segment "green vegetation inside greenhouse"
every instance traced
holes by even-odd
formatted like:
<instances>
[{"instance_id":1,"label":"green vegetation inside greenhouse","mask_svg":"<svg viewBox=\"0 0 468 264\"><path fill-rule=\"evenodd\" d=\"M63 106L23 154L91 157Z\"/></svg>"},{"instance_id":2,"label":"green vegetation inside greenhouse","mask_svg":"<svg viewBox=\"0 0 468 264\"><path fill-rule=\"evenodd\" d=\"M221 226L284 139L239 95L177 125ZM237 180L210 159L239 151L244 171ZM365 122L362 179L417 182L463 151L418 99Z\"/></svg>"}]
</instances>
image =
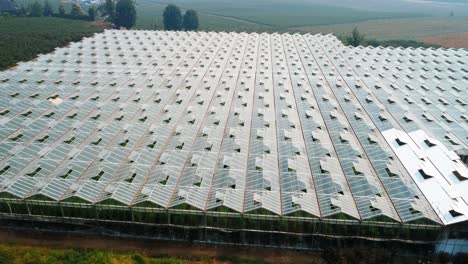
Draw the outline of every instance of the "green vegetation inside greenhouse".
<instances>
[{"instance_id":1,"label":"green vegetation inside greenhouse","mask_svg":"<svg viewBox=\"0 0 468 264\"><path fill-rule=\"evenodd\" d=\"M91 203L81 198L73 196L74 197L70 197L63 200L62 202L69 203L78 203L89 204Z\"/></svg>"},{"instance_id":2,"label":"green vegetation inside greenhouse","mask_svg":"<svg viewBox=\"0 0 468 264\"><path fill-rule=\"evenodd\" d=\"M305 215L283 216L275 215L267 211L257 211L244 214L234 213L230 210L212 211L203 212L191 207L184 206L168 209L153 207L129 207L120 205L120 203L110 199L98 204L74 203L70 200L57 203L39 199L40 195L25 200L6 198L0 199L0 213L23 215L87 219L91 221L111 221L117 223L127 223L156 225L177 226L183 229L188 228L200 229L209 228L234 231L247 230L255 232L284 232L292 234L313 234L343 236L359 236L424 241L435 241L441 232L441 227L433 222L421 221L402 225L386 219L376 219L360 222L344 214L340 214L326 219L320 219L309 217Z\"/></svg>"}]
</instances>

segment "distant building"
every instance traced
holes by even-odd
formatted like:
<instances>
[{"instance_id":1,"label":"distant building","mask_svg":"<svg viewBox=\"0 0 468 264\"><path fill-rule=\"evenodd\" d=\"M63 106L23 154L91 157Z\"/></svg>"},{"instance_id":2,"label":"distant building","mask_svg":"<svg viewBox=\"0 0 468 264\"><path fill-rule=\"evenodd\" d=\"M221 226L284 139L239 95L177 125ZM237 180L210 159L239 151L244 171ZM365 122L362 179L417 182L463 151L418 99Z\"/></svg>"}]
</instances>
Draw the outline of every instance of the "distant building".
<instances>
[{"instance_id":1,"label":"distant building","mask_svg":"<svg viewBox=\"0 0 468 264\"><path fill-rule=\"evenodd\" d=\"M12 0L0 0L0 14L16 14L16 13L18 9L17 4Z\"/></svg>"}]
</instances>

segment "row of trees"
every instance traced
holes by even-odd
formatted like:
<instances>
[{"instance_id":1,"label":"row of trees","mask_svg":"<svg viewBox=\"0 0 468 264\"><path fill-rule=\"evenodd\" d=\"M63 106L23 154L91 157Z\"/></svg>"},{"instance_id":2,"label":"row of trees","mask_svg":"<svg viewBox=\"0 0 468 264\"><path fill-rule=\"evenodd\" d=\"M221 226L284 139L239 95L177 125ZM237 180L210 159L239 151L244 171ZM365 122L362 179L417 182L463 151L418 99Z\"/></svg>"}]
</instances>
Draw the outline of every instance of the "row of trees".
<instances>
[{"instance_id":1,"label":"row of trees","mask_svg":"<svg viewBox=\"0 0 468 264\"><path fill-rule=\"evenodd\" d=\"M20 16L24 16L39 17L43 16L48 17L60 17L77 19L88 20L95 20L96 16L96 7L90 7L87 14L77 3L73 3L69 13L67 13L65 7L61 4L58 8L58 12L56 12L51 4L46 0L43 5L37 1L27 7L23 6L18 10L17 15Z\"/></svg>"},{"instance_id":2,"label":"row of trees","mask_svg":"<svg viewBox=\"0 0 468 264\"><path fill-rule=\"evenodd\" d=\"M130 28L134 26L136 21L136 15L135 0L106 0L104 3L96 8L95 6L90 6L87 13L84 11L78 3L73 3L69 13L67 13L65 7L61 4L58 8L58 12L56 12L51 4L46 0L43 5L37 1L27 7L22 6L17 13L18 16L24 16L39 17L43 16L50 17L52 16L76 19L89 20L94 21L99 16L116 25L118 28L123 27Z\"/></svg>"},{"instance_id":3,"label":"row of trees","mask_svg":"<svg viewBox=\"0 0 468 264\"><path fill-rule=\"evenodd\" d=\"M56 12L51 4L47 0L42 4L37 1L27 7L22 6L17 14L20 16L30 16L35 17L46 16L48 17L52 16L95 21L98 16L112 23L118 28L122 27L131 28L135 25L137 16L135 0L105 0L105 2L98 7L90 6L87 13L82 9L78 3L73 3L69 13L66 12L65 7L61 4ZM165 8L163 15L164 30L197 30L199 27L199 20L197 12L194 10L188 10L182 15L181 8L171 4Z\"/></svg>"},{"instance_id":4,"label":"row of trees","mask_svg":"<svg viewBox=\"0 0 468 264\"><path fill-rule=\"evenodd\" d=\"M180 8L176 6L171 4L166 7L163 14L163 22L165 30L197 30L199 26L199 21L197 12L193 10L187 10L182 17L182 14Z\"/></svg>"},{"instance_id":5,"label":"row of trees","mask_svg":"<svg viewBox=\"0 0 468 264\"><path fill-rule=\"evenodd\" d=\"M129 28L133 27L135 25L137 16L136 12L135 1L133 0L106 0L105 3L98 7L98 11L105 17L107 21L114 23L118 28L122 27Z\"/></svg>"}]
</instances>

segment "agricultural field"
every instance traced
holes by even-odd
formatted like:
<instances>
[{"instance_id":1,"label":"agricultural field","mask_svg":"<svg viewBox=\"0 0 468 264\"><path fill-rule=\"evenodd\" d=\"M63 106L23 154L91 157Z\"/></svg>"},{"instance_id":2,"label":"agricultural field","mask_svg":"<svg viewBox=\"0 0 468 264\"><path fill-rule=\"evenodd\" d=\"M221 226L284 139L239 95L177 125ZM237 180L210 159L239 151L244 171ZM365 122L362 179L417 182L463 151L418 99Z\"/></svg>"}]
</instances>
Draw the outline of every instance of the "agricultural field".
<instances>
[{"instance_id":1,"label":"agricultural field","mask_svg":"<svg viewBox=\"0 0 468 264\"><path fill-rule=\"evenodd\" d=\"M383 12L367 11L363 9L364 3L373 2L369 0L363 0L357 1L357 9L346 7L328 6L322 1L316 0L314 4L298 1L294 3L280 3L276 0L249 1L239 0L234 6L227 0L214 1L210 0L199 1L189 0L173 0L183 11L188 8L192 8L198 11L200 18L200 29L207 31L284 32L291 32L332 33L339 36L349 35L352 30L356 27L365 34L367 39L388 40L400 40L423 41L427 38L468 31L468 16L459 15L451 17L448 12L443 16L439 14L418 13L414 7L405 12ZM156 0L139 0L137 4L137 29L163 29L162 14L167 3ZM463 44L463 40L459 40L453 47L468 47ZM439 41L426 43L440 45ZM442 44L450 47L451 41Z\"/></svg>"},{"instance_id":2,"label":"agricultural field","mask_svg":"<svg viewBox=\"0 0 468 264\"><path fill-rule=\"evenodd\" d=\"M424 0L427 1L441 2L454 3L463 3L468 4L468 0Z\"/></svg>"},{"instance_id":3,"label":"agricultural field","mask_svg":"<svg viewBox=\"0 0 468 264\"><path fill-rule=\"evenodd\" d=\"M455 33L444 35L432 37L428 37L419 39L419 41L447 47L462 48L468 49L468 32L463 32L465 33Z\"/></svg>"},{"instance_id":4,"label":"agricultural field","mask_svg":"<svg viewBox=\"0 0 468 264\"><path fill-rule=\"evenodd\" d=\"M271 31L271 27L269 26L251 22L239 19L209 14L201 12L197 9L199 13L200 25L200 30L209 31L238 31L236 32L246 31L250 32L255 31L262 32L267 31ZM150 0L144 0L142 1L137 1L137 16L136 29L163 29L163 22L162 17L163 11L167 4L163 4ZM186 10L182 9L182 13Z\"/></svg>"},{"instance_id":5,"label":"agricultural field","mask_svg":"<svg viewBox=\"0 0 468 264\"><path fill-rule=\"evenodd\" d=\"M367 39L388 40L413 40L422 41L430 37L443 37L448 34L468 32L468 13L464 11L468 6L463 4L455 10L455 16L451 17L446 3L427 2L418 9L416 3L397 0L382 4L388 12L377 11L376 0L357 0L352 2L331 0L328 4L325 0L298 1L288 2L276 0L260 0L254 1L240 0L234 5L229 0L173 0L169 1L181 7L183 13L188 8L194 9L199 13L200 25L200 30L207 31L268 32L291 32L332 33L339 36L349 35L354 27L358 27L361 32L365 34ZM163 29L162 13L168 2L160 0L136 0L137 16L136 29L144 29L159 30ZM444 41L442 45L457 47L467 47L462 39L454 41ZM56 8L61 1L68 9L70 1L48 0ZM19 4L28 5L35 0L17 0ZM440 41L426 43L441 45ZM428 7L442 5L441 9ZM443 13L435 13L427 10L436 10ZM466 0L453 0L453 2L462 2Z\"/></svg>"},{"instance_id":6,"label":"agricultural field","mask_svg":"<svg viewBox=\"0 0 468 264\"><path fill-rule=\"evenodd\" d=\"M423 18L390 19L372 20L363 22L317 26L298 27L290 29L294 31L317 33L333 33L337 35L341 35L348 34L352 31L354 27L358 27L361 32L365 34L367 38L373 38L382 40L399 39L403 39L414 40L426 37L442 35L452 33L468 31L468 17L448 17L442 18L427 17Z\"/></svg>"},{"instance_id":7,"label":"agricultural field","mask_svg":"<svg viewBox=\"0 0 468 264\"><path fill-rule=\"evenodd\" d=\"M85 37L90 36L97 32L101 32L103 28L93 23L85 21L64 19L60 18L44 17L32 18L34 17L0 17L0 71L12 66L19 61L28 61L42 53L48 53L52 51L57 47L66 45L70 42L78 41Z\"/></svg>"},{"instance_id":8,"label":"agricultural field","mask_svg":"<svg viewBox=\"0 0 468 264\"><path fill-rule=\"evenodd\" d=\"M236 18L243 21L271 27L275 30L284 30L290 27L308 25L317 25L343 23L382 18L409 17L414 17L418 14L412 13L382 12L373 12L348 8L309 3L304 1L288 2L276 0L251 1L243 0L236 1L234 6L231 1L223 0L218 1L206 0L202 1L184 0L174 0L170 2L176 4L183 8L189 8L194 9L203 14L215 15L219 17ZM163 1L153 0L142 0L136 2L140 9L146 9L145 13L139 13L140 19L145 20L148 13L157 14L155 6L159 3L162 8L167 4ZM225 20L223 22L227 25L233 21Z\"/></svg>"}]
</instances>

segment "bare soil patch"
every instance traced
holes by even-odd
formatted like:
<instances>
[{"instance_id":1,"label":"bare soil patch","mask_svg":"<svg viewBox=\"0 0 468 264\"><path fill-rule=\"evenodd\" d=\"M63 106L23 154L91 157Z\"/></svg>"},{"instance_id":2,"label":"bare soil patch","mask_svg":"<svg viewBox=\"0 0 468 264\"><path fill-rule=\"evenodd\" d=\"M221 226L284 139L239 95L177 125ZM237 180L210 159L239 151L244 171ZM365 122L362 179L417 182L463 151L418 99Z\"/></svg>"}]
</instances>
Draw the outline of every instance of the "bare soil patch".
<instances>
[{"instance_id":1,"label":"bare soil patch","mask_svg":"<svg viewBox=\"0 0 468 264\"><path fill-rule=\"evenodd\" d=\"M436 44L442 46L452 48L463 48L468 49L468 32L463 32L459 33L454 33L445 35L430 37L423 38L419 39L421 41L432 44Z\"/></svg>"}]
</instances>

